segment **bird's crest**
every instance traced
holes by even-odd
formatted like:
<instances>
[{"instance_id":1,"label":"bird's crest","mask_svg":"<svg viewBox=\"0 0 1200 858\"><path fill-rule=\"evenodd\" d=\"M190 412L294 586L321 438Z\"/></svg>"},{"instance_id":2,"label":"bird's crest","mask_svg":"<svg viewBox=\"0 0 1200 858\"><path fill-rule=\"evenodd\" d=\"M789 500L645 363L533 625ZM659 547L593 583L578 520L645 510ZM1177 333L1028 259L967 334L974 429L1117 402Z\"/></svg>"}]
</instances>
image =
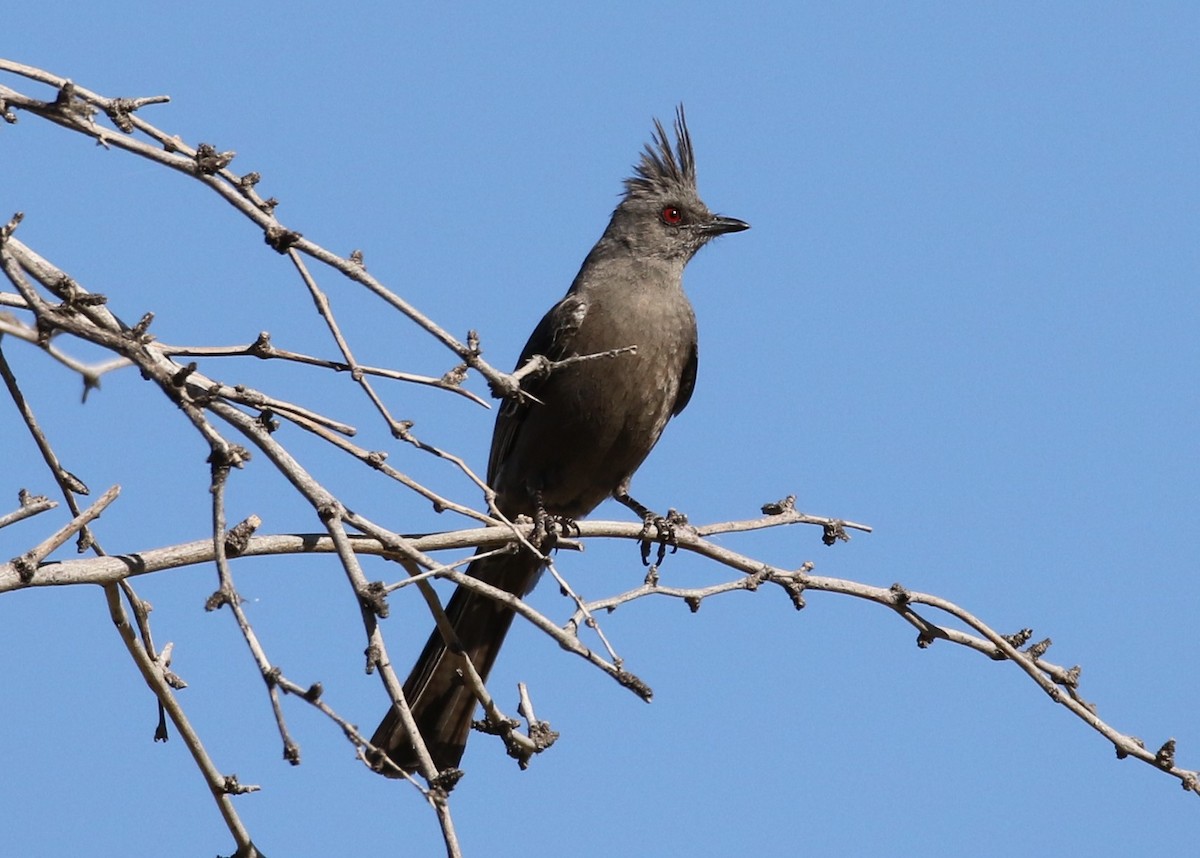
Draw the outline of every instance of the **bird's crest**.
<instances>
[{"instance_id":1,"label":"bird's crest","mask_svg":"<svg viewBox=\"0 0 1200 858\"><path fill-rule=\"evenodd\" d=\"M695 191L696 183L694 153L682 104L677 107L674 126L677 145L673 148L662 123L656 118L654 122L655 130L653 140L644 147L639 163L635 167L635 175L625 180L626 198L632 198L656 195L685 188Z\"/></svg>"}]
</instances>

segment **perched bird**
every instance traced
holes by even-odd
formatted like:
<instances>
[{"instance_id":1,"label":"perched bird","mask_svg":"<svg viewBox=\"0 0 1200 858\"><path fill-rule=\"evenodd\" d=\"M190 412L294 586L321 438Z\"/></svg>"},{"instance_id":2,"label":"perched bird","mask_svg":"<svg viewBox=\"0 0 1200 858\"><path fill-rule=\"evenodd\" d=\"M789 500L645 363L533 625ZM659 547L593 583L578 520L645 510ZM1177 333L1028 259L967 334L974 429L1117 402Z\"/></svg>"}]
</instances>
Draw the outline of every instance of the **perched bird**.
<instances>
[{"instance_id":1,"label":"perched bird","mask_svg":"<svg viewBox=\"0 0 1200 858\"><path fill-rule=\"evenodd\" d=\"M636 346L636 350L613 357L570 363L524 385L536 401L508 400L497 413L487 473L499 510L509 518L524 514L544 522L548 516L575 520L612 496L652 523L656 516L629 496L630 478L653 448L670 418L683 410L692 395L697 371L697 332L694 311L682 288L682 270L695 253L715 236L748 229L747 222L711 213L697 193L693 147L681 105L676 111L674 150L661 122L655 120L654 138L645 148L604 233L584 261L567 294L539 321L517 363L518 367L537 354L555 360ZM438 770L457 766L464 751L477 701L458 675L459 663L435 628L404 686L405 698ZM459 587L447 605L446 614L463 649L482 678L487 677L515 614L489 597ZM467 573L519 597L530 591L541 571L542 559L527 551L475 559ZM370 740L404 770L414 771L418 764L411 740L392 707Z\"/></svg>"}]
</instances>

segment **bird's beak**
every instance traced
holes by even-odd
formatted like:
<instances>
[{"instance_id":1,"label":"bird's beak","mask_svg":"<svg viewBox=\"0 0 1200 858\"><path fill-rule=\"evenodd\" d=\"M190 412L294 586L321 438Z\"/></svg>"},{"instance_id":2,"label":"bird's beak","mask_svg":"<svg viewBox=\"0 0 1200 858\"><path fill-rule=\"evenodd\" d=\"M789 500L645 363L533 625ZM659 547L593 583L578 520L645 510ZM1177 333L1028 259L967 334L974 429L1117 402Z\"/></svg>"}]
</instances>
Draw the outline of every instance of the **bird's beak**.
<instances>
[{"instance_id":1,"label":"bird's beak","mask_svg":"<svg viewBox=\"0 0 1200 858\"><path fill-rule=\"evenodd\" d=\"M749 224L739 219L717 215L712 217L711 221L700 226L700 231L709 237L730 233L743 231L750 228Z\"/></svg>"}]
</instances>

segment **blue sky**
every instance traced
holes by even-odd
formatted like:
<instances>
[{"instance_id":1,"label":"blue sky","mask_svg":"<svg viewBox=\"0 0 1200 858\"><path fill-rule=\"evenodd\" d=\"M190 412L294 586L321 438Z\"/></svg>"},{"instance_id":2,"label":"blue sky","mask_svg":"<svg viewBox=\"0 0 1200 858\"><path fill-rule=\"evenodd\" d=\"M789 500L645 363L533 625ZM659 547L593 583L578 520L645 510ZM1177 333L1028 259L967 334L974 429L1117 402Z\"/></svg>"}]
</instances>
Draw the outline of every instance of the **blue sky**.
<instances>
[{"instance_id":1,"label":"blue sky","mask_svg":"<svg viewBox=\"0 0 1200 858\"><path fill-rule=\"evenodd\" d=\"M761 503L794 493L802 510L871 523L876 532L830 549L803 527L724 538L723 544L786 567L940 594L1008 633L1027 626L1055 641L1049 659L1083 667L1082 693L1112 725L1156 746L1174 736L1182 766L1200 769L1195 512L1200 502L1200 62L1200 12L1194 4L794 4L489 8L469 5L210 3L202 7L123 2L16 5L7 11L0 55L68 76L108 96L171 95L144 117L170 132L239 152L233 169L259 171L286 224L338 253L362 248L369 270L459 336L477 327L490 361L507 368L540 314L564 291L603 226L655 117L686 103L706 203L754 226L701 252L685 276L702 332L697 393L633 482L639 500L707 522L755 516ZM483 736L472 741L453 811L467 855L1008 854L1168 855L1194 840L1200 800L1149 767L1126 760L1013 668L942 644L918 651L911 628L880 607L814 592L798 615L779 592L714 599L693 616L680 603L647 599L605 618L606 634L657 694L648 707L529 628L516 627L492 679L504 706L521 680L563 739L522 774ZM99 591L26 591L1 598L0 839L12 855L228 855L232 844L180 742L153 745L154 704L111 628ZM334 354L297 278L248 223L199 185L26 116L0 130L0 214L26 212L19 236L131 320L152 309L159 338L189 344L243 344L268 329L281 347ZM159 641L174 641L184 704L220 767L264 788L237 805L267 855L438 854L438 829L414 791L363 772L336 728L293 700L286 711L305 764L285 765L261 683L228 614L202 611L216 574L200 567L140 581ZM82 406L75 378L34 351L6 339L5 350L66 463L97 492L116 482L124 491L98 531L113 554L203 537L209 521L205 448L180 415L131 372L113 376ZM340 570L326 559L294 558L236 565L237 581L267 652L298 682L322 681L329 702L368 731L387 707L377 679L363 675L361 626ZM392 464L471 504L478 496L448 467L391 441L348 381L268 364L227 362L209 371L301 400L360 427L362 444L390 450ZM323 281L363 361L440 375L451 356L374 301L326 276ZM292 435L287 441L352 505L403 532L461 524ZM388 403L425 439L485 465L492 415L462 400L389 386ZM261 458L233 479L230 517L260 514L269 533L318 529ZM638 584L644 573L631 546L596 544L559 562L578 590L597 598ZM12 409L0 408L6 492L52 489ZM398 663L423 642L429 621L412 597L396 600L387 632ZM17 555L62 522L58 512L0 532L0 556ZM720 579L705 563L674 555L663 578L681 586ZM568 611L550 585L532 601L559 618Z\"/></svg>"}]
</instances>

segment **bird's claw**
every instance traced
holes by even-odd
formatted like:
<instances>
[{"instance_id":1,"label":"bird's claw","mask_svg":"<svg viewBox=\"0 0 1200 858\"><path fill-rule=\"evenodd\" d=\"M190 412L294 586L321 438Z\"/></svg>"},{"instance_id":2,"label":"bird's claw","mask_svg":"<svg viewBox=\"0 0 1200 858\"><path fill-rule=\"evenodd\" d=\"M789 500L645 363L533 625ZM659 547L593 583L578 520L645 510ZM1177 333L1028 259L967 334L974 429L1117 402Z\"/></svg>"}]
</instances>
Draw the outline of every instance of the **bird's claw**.
<instances>
[{"instance_id":1,"label":"bird's claw","mask_svg":"<svg viewBox=\"0 0 1200 858\"><path fill-rule=\"evenodd\" d=\"M657 550L654 564L655 568L662 563L670 546L672 555L678 551L677 528L687 524L687 516L674 509L669 509L665 517L652 512L647 512L643 519L643 528L641 536L641 555L644 566L650 566L651 545L657 544Z\"/></svg>"},{"instance_id":2,"label":"bird's claw","mask_svg":"<svg viewBox=\"0 0 1200 858\"><path fill-rule=\"evenodd\" d=\"M552 546L559 536L578 536L580 532L580 527L574 519L568 516L547 513L543 510L536 516L533 529L530 536L530 540L536 547L540 548Z\"/></svg>"}]
</instances>

